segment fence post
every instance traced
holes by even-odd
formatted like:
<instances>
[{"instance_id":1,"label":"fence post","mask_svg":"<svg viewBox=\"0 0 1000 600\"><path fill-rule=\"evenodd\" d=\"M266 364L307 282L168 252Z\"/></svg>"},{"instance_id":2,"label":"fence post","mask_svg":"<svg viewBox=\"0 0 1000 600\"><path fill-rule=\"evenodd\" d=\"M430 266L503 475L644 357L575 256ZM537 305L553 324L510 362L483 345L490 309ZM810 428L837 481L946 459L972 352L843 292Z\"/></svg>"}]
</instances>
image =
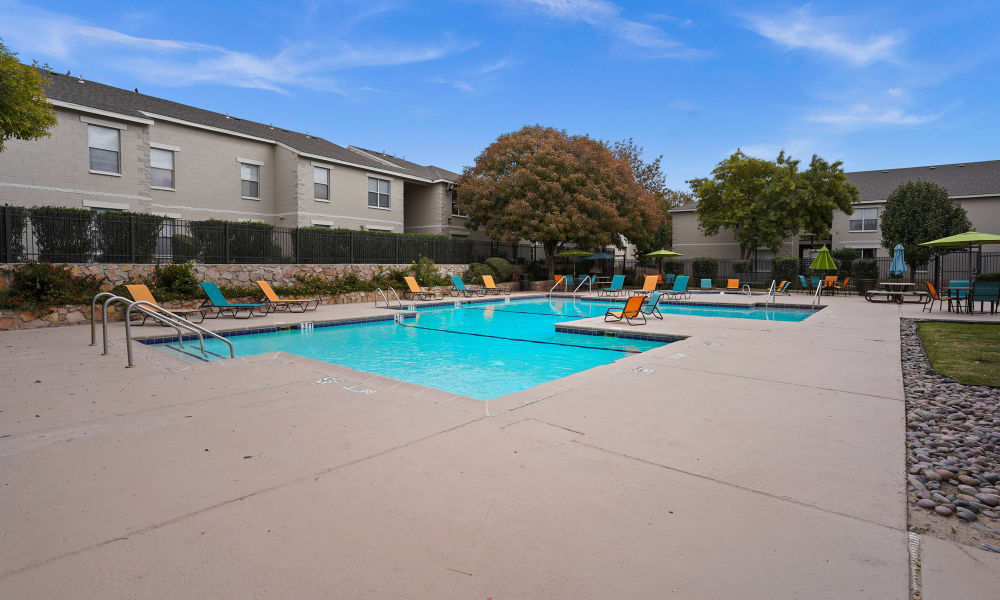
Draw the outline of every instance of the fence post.
<instances>
[{"instance_id":1,"label":"fence post","mask_svg":"<svg viewBox=\"0 0 1000 600\"><path fill-rule=\"evenodd\" d=\"M136 215L129 215L129 237L130 259L131 264L135 264L136 260L136 239L137 235L136 220Z\"/></svg>"},{"instance_id":2,"label":"fence post","mask_svg":"<svg viewBox=\"0 0 1000 600\"><path fill-rule=\"evenodd\" d=\"M229 221L224 221L223 229L224 243L224 261L226 264L230 264L230 250L229 227Z\"/></svg>"},{"instance_id":3,"label":"fence post","mask_svg":"<svg viewBox=\"0 0 1000 600\"><path fill-rule=\"evenodd\" d=\"M292 231L292 249L291 256L293 265L299 263L299 227L295 227Z\"/></svg>"},{"instance_id":4,"label":"fence post","mask_svg":"<svg viewBox=\"0 0 1000 600\"><path fill-rule=\"evenodd\" d=\"M0 206L0 216L2 216L3 227L2 230L3 238L0 247L3 251L3 262L8 263L13 262L10 258L12 253L11 234L11 225L7 205Z\"/></svg>"},{"instance_id":5,"label":"fence post","mask_svg":"<svg viewBox=\"0 0 1000 600\"><path fill-rule=\"evenodd\" d=\"M399 242L400 238L397 233L394 237L395 237L394 251L395 253L395 264L400 264L399 253Z\"/></svg>"},{"instance_id":6,"label":"fence post","mask_svg":"<svg viewBox=\"0 0 1000 600\"><path fill-rule=\"evenodd\" d=\"M354 231L349 229L349 264L355 264L354 255Z\"/></svg>"}]
</instances>

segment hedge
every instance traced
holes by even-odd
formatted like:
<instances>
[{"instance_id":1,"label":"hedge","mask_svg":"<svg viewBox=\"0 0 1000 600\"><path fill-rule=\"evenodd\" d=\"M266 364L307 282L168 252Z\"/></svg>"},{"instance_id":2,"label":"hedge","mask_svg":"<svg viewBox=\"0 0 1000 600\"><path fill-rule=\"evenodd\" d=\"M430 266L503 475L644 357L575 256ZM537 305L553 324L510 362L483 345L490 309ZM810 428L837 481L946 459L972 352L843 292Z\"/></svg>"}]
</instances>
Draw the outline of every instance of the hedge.
<instances>
[{"instance_id":1,"label":"hedge","mask_svg":"<svg viewBox=\"0 0 1000 600\"><path fill-rule=\"evenodd\" d=\"M32 229L37 246L38 260L45 262L78 262L81 257L88 258L93 251L91 229L95 213L88 209L49 207L40 206L29 209Z\"/></svg>"},{"instance_id":2,"label":"hedge","mask_svg":"<svg viewBox=\"0 0 1000 600\"><path fill-rule=\"evenodd\" d=\"M494 272L494 276L497 278L497 282L508 282L513 280L513 267L509 261L501 257L494 257L486 259L485 264L491 268Z\"/></svg>"},{"instance_id":3,"label":"hedge","mask_svg":"<svg viewBox=\"0 0 1000 600\"><path fill-rule=\"evenodd\" d=\"M692 260L692 280L699 281L704 278L711 279L715 279L718 271L718 260L714 258L699 257Z\"/></svg>"}]
</instances>

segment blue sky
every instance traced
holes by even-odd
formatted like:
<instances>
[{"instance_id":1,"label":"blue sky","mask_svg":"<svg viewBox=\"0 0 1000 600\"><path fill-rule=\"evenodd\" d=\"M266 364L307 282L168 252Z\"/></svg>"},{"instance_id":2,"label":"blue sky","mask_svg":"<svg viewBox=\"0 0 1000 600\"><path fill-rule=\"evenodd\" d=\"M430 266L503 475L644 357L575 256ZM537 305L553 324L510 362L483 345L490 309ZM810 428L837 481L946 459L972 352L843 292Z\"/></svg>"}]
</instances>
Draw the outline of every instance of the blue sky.
<instances>
[{"instance_id":1,"label":"blue sky","mask_svg":"<svg viewBox=\"0 0 1000 600\"><path fill-rule=\"evenodd\" d=\"M1000 159L1000 47L995 28L1000 19L1000 2L945 3L917 0L895 2L763 3L694 1L612 2L601 0L514 0L282 2L102 2L100 11L82 2L20 3L0 0L0 37L25 60L37 59L60 71L221 112L322 136L336 143L368 147L458 171L500 134L535 122L603 139L634 138L652 156L662 153L669 186L687 189L684 180L704 175L736 148L771 159L783 148L807 162L811 154L844 161L848 171Z\"/></svg>"}]
</instances>

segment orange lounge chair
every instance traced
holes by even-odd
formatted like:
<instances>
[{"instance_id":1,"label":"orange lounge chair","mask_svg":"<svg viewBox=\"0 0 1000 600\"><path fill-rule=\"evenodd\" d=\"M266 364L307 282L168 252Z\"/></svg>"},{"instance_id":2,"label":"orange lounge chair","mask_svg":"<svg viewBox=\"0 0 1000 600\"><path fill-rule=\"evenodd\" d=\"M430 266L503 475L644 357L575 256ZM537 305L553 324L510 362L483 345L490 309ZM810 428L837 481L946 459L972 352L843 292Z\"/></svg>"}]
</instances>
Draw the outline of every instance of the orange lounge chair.
<instances>
[{"instance_id":1,"label":"orange lounge chair","mask_svg":"<svg viewBox=\"0 0 1000 600\"><path fill-rule=\"evenodd\" d=\"M145 284L133 284L124 286L135 301L143 301L148 302L156 306L170 314L195 322L191 318L197 313L200 317L197 323L201 323L204 319L205 315L205 309L194 308L192 309L165 309L158 304L151 292ZM149 316L143 313L140 325L144 325Z\"/></svg>"},{"instance_id":2,"label":"orange lounge chair","mask_svg":"<svg viewBox=\"0 0 1000 600\"><path fill-rule=\"evenodd\" d=\"M481 275L485 289L489 294L495 294L499 295L504 294L508 295L512 294L510 289L497 287L491 275Z\"/></svg>"},{"instance_id":3,"label":"orange lounge chair","mask_svg":"<svg viewBox=\"0 0 1000 600\"><path fill-rule=\"evenodd\" d=\"M846 294L848 291L847 287L849 282L851 278L846 276L841 282L835 282L832 286L836 292L842 292Z\"/></svg>"},{"instance_id":4,"label":"orange lounge chair","mask_svg":"<svg viewBox=\"0 0 1000 600\"><path fill-rule=\"evenodd\" d=\"M622 310L617 311L610 309L606 312L604 319L605 322L626 320L629 325L642 324L646 324L646 317L642 310L643 305L646 301L646 297L642 295L635 295L628 299L625 306ZM632 322L633 318L637 323ZM641 323L638 321L641 317Z\"/></svg>"},{"instance_id":5,"label":"orange lounge chair","mask_svg":"<svg viewBox=\"0 0 1000 600\"><path fill-rule=\"evenodd\" d=\"M272 312L284 309L290 312L304 312L311 309L315 310L318 306L320 302L318 298L306 299L283 299L277 296L273 289L267 281L259 280L256 283L263 293L264 297L263 302L269 305Z\"/></svg>"},{"instance_id":6,"label":"orange lounge chair","mask_svg":"<svg viewBox=\"0 0 1000 600\"><path fill-rule=\"evenodd\" d=\"M639 290L633 290L633 296L639 295L644 296L649 294L655 291L658 279L658 275L649 275L645 276L643 288Z\"/></svg>"},{"instance_id":7,"label":"orange lounge chair","mask_svg":"<svg viewBox=\"0 0 1000 600\"><path fill-rule=\"evenodd\" d=\"M432 291L422 289L413 276L408 276L403 278L408 286L408 290L404 291L404 298L414 298L424 300L440 299L444 296L440 294Z\"/></svg>"},{"instance_id":8,"label":"orange lounge chair","mask_svg":"<svg viewBox=\"0 0 1000 600\"><path fill-rule=\"evenodd\" d=\"M740 286L740 279L727 279L727 290L739 290Z\"/></svg>"}]
</instances>

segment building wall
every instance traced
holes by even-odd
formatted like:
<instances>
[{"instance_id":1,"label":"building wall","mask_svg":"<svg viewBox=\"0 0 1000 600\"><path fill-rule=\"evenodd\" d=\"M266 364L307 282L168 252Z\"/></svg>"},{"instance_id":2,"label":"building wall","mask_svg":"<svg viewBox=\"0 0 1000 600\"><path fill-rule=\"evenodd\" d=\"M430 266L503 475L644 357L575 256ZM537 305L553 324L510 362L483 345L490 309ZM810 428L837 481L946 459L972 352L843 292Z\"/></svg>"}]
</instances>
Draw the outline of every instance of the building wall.
<instances>
[{"instance_id":1,"label":"building wall","mask_svg":"<svg viewBox=\"0 0 1000 600\"><path fill-rule=\"evenodd\" d=\"M81 208L85 202L102 202L118 204L123 208L142 211L148 210L150 201L148 158L149 129L147 125L122 121L100 116L101 120L121 124L126 128L120 130L120 177L90 173L87 124L80 120L81 113L56 108L57 124L50 129L50 136L31 141L11 139L5 143L5 149L0 155L0 202L21 206L45 205Z\"/></svg>"},{"instance_id":2,"label":"building wall","mask_svg":"<svg viewBox=\"0 0 1000 600\"><path fill-rule=\"evenodd\" d=\"M989 233L1000 234L1000 195L987 197L958 199L966 211L975 231ZM987 247L991 251L1000 251L1000 246Z\"/></svg>"},{"instance_id":3,"label":"building wall","mask_svg":"<svg viewBox=\"0 0 1000 600\"><path fill-rule=\"evenodd\" d=\"M444 233L444 205L446 185L442 184L423 185L415 183L407 183L405 188L406 200L404 215L406 233L429 234L439 234Z\"/></svg>"},{"instance_id":4,"label":"building wall","mask_svg":"<svg viewBox=\"0 0 1000 600\"><path fill-rule=\"evenodd\" d=\"M698 225L697 215L696 211L671 211L673 227L673 240L672 249L688 258L704 257L726 259L740 259L740 248L733 234L726 229L713 236L705 236L701 231Z\"/></svg>"},{"instance_id":5,"label":"building wall","mask_svg":"<svg viewBox=\"0 0 1000 600\"><path fill-rule=\"evenodd\" d=\"M885 203L868 203L856 205L855 209L870 208L877 208L879 212L879 227L876 231L860 232L850 232L849 223L851 216L839 210L834 211L831 233L831 241L832 249L845 248L854 248L858 249L871 248L876 248L876 256L888 256L887 251L881 247L881 215Z\"/></svg>"},{"instance_id":6,"label":"building wall","mask_svg":"<svg viewBox=\"0 0 1000 600\"><path fill-rule=\"evenodd\" d=\"M298 157L299 180L304 183L299 188L299 205L298 224L304 226L320 224L338 228L355 229L382 229L402 233L404 229L404 184L401 178L386 174L370 172L362 169L341 165L328 164L315 160ZM390 206L388 210L368 206L368 175L390 181ZM314 165L330 169L330 202L316 201L314 197L313 170Z\"/></svg>"}]
</instances>

